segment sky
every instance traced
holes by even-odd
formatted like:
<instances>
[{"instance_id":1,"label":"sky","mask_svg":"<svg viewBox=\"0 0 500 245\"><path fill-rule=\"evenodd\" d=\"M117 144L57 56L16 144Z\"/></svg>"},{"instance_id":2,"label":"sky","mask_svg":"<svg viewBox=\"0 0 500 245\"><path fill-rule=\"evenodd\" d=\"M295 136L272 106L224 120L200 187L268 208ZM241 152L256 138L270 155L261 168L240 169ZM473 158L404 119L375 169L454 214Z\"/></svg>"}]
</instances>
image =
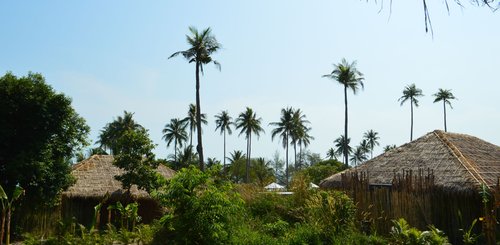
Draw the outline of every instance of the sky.
<instances>
[{"instance_id":1,"label":"sky","mask_svg":"<svg viewBox=\"0 0 500 245\"><path fill-rule=\"evenodd\" d=\"M185 118L189 104L195 102L195 67L181 57L167 59L173 52L189 49L185 36L190 25L202 29L209 27L223 48L212 57L221 63L221 72L209 63L201 79L201 108L210 122L204 127L203 136L205 156L223 160L223 137L215 130L214 115L226 109L234 119L248 107L253 108L262 121L265 132L252 144L252 156L271 159L276 151L283 157L284 151L278 139L272 141L269 123L279 121L281 108L300 108L311 123L313 140L307 149L324 157L336 138L343 134L344 120L343 86L322 76L333 71L333 66L345 58L350 62L357 60L357 68L365 75L364 88L355 95L349 92L349 136L354 147L360 142L365 131L372 129L380 134L380 146L375 148L375 154L381 153L384 145L400 145L408 142L410 135L410 105L397 102L405 86L414 83L424 94L414 112L414 139L443 126L442 104L433 103L433 95L439 88L450 89L458 99L447 112L448 131L472 135L500 146L499 124L500 84L498 79L500 50L500 15L485 7L472 6L465 0L463 9L450 0L450 12L442 1L429 2L433 33L426 33L422 1L382 1L298 1L294 0L216 1L111 1L0 1L0 8L0 74L9 71L20 77L30 72L41 73L55 90L72 98L72 105L92 129L89 138L94 144L102 127L127 111L133 112L135 120L148 129L151 138L157 146L155 150L157 157L164 158L173 153L173 145L167 149L161 131L172 118ZM227 152L245 149L245 138L236 132L227 138Z\"/></svg>"}]
</instances>

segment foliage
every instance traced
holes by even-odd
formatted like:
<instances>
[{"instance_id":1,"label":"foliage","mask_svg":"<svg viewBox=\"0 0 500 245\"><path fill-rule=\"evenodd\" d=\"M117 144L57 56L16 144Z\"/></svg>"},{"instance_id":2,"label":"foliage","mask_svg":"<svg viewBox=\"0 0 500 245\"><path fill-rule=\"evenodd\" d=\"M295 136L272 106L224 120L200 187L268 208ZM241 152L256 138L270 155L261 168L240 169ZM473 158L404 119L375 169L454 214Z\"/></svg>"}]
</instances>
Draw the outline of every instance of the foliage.
<instances>
[{"instance_id":1,"label":"foliage","mask_svg":"<svg viewBox=\"0 0 500 245\"><path fill-rule=\"evenodd\" d=\"M407 85L403 91L403 95L397 100L401 102L401 107L405 102L409 100L410 101L411 115L411 123L410 138L410 142L413 138L413 106L418 107L419 105L418 97L423 97L422 90L417 88L414 83L410 85Z\"/></svg>"},{"instance_id":2,"label":"foliage","mask_svg":"<svg viewBox=\"0 0 500 245\"><path fill-rule=\"evenodd\" d=\"M162 178L160 174L155 171L158 166L158 162L153 158L155 157L152 151L155 146L149 138L147 131L143 129L144 130L126 130L117 141L117 148L120 153L114 157L114 165L127 171L124 174L114 177L121 182L124 189L130 189L133 184L135 184L141 189L147 190L148 192L157 187L157 180Z\"/></svg>"},{"instance_id":3,"label":"foliage","mask_svg":"<svg viewBox=\"0 0 500 245\"><path fill-rule=\"evenodd\" d=\"M262 119L260 117L258 118L256 114L251 108L247 107L245 112L240 113L238 117L235 122L236 129L241 129L239 135L245 134L247 141L247 146L246 153L247 159L245 172L246 172L245 178L245 182L249 184L250 164L251 153L252 133L259 137L261 132L264 132L264 130L261 126Z\"/></svg>"},{"instance_id":4,"label":"foliage","mask_svg":"<svg viewBox=\"0 0 500 245\"><path fill-rule=\"evenodd\" d=\"M172 239L179 243L202 243L206 244L221 243L229 241L233 232L238 215L241 213L243 202L239 194L234 191L231 183L219 178L220 168L216 167L205 172L203 172L192 166L188 168L181 169L172 179L168 180L168 184L158 191L155 195L166 208L170 211L162 218L162 222L170 234Z\"/></svg>"},{"instance_id":5,"label":"foliage","mask_svg":"<svg viewBox=\"0 0 500 245\"><path fill-rule=\"evenodd\" d=\"M215 115L216 121L215 119L216 127L215 131L219 130L221 134L225 135L224 136L224 145L223 168L227 167L226 166L226 132L230 135L232 134L232 130L231 127L234 123L232 121L232 117L230 116L229 115L227 111L222 111L219 115Z\"/></svg>"},{"instance_id":6,"label":"foliage","mask_svg":"<svg viewBox=\"0 0 500 245\"><path fill-rule=\"evenodd\" d=\"M109 149L111 154L115 155L121 153L118 144L119 139L125 132L130 130L137 131L145 130L140 124L136 123L133 117L133 113L125 111L123 116L118 116L118 118L113 120L113 122L109 123L102 129L97 142L100 146L100 147L105 149Z\"/></svg>"},{"instance_id":7,"label":"foliage","mask_svg":"<svg viewBox=\"0 0 500 245\"><path fill-rule=\"evenodd\" d=\"M0 240L1 245L3 241L4 234L6 234L6 244L9 245L10 241L10 233L11 219L12 213L15 209L14 203L22 197L25 193L23 188L17 185L13 192L11 197L8 196L0 184L0 202L2 206L1 213L1 217ZM4 225L6 221L6 226Z\"/></svg>"},{"instance_id":8,"label":"foliage","mask_svg":"<svg viewBox=\"0 0 500 245\"><path fill-rule=\"evenodd\" d=\"M316 164L309 167L299 171L295 173L295 175L299 174L303 174L307 175L311 182L318 184L324 179L340 171L344 167L335 166L337 165L323 164ZM337 161L333 160L331 160L341 165L343 164Z\"/></svg>"},{"instance_id":9,"label":"foliage","mask_svg":"<svg viewBox=\"0 0 500 245\"><path fill-rule=\"evenodd\" d=\"M87 136L90 129L86 124L84 119L77 114L71 105L71 99L60 93L56 93L53 88L46 83L44 77L40 74L29 73L27 76L17 77L10 73L6 73L0 80L0 182L8 196L12 194L18 184L26 190L25 201L31 204L29 208L36 208L37 206L54 204L59 193L71 185L74 181L70 174L71 168L71 159L87 145Z\"/></svg>"},{"instance_id":10,"label":"foliage","mask_svg":"<svg viewBox=\"0 0 500 245\"><path fill-rule=\"evenodd\" d=\"M383 148L384 152L384 153L396 148L398 147L395 145L387 145Z\"/></svg>"},{"instance_id":11,"label":"foliage","mask_svg":"<svg viewBox=\"0 0 500 245\"><path fill-rule=\"evenodd\" d=\"M167 147L171 145L172 142L174 142L174 160L176 163L177 159L177 154L178 146L182 148L183 144L187 141L187 133L185 129L186 127L184 123L181 120L177 119L171 119L170 123L167 124L162 131L163 135L163 140L164 138L167 144Z\"/></svg>"},{"instance_id":12,"label":"foliage","mask_svg":"<svg viewBox=\"0 0 500 245\"><path fill-rule=\"evenodd\" d=\"M390 233L394 244L423 245L441 245L450 244L447 238L443 232L433 226L429 226L430 231L421 231L415 228L410 226L402 217L398 220L393 220L393 226Z\"/></svg>"},{"instance_id":13,"label":"foliage","mask_svg":"<svg viewBox=\"0 0 500 245\"><path fill-rule=\"evenodd\" d=\"M184 128L189 127L189 131L190 131L189 135L190 141L189 145L192 146L192 138L193 132L196 132L197 130L196 108L195 104L190 104L189 107L188 112L186 117L180 121L182 124ZM200 122L206 125L208 122L206 118L206 114L202 113L200 117L201 118Z\"/></svg>"},{"instance_id":14,"label":"foliage","mask_svg":"<svg viewBox=\"0 0 500 245\"><path fill-rule=\"evenodd\" d=\"M133 230L135 229L135 225L141 221L141 216L138 215L138 210L139 206L137 202L131 203L130 203L125 206L120 202L116 202L114 205L110 205L108 206L108 210L114 210L118 211L120 218L120 228L128 230Z\"/></svg>"}]
</instances>

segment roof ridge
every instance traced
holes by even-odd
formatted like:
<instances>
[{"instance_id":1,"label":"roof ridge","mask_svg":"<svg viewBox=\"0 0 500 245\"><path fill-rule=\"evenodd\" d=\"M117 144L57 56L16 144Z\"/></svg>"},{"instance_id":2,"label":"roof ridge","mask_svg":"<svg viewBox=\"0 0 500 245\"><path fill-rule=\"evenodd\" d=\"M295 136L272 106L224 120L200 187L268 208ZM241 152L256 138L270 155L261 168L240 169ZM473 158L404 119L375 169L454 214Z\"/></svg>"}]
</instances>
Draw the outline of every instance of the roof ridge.
<instances>
[{"instance_id":1,"label":"roof ridge","mask_svg":"<svg viewBox=\"0 0 500 245\"><path fill-rule=\"evenodd\" d=\"M486 181L482 177L477 170L455 145L449 140L448 140L443 131L439 131L437 130L433 132L437 137L437 138L443 142L445 146L449 149L452 154L475 180L478 182L479 186L484 185L482 184L487 185Z\"/></svg>"}]
</instances>

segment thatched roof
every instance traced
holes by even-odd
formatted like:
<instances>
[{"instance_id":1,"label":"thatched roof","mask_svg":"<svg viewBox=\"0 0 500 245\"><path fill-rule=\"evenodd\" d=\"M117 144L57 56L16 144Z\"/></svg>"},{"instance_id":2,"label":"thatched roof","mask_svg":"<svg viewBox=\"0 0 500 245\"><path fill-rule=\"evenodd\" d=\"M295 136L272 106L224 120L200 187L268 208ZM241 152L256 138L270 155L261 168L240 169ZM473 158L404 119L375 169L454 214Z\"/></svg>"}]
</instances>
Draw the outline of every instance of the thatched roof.
<instances>
[{"instance_id":1,"label":"thatched roof","mask_svg":"<svg viewBox=\"0 0 500 245\"><path fill-rule=\"evenodd\" d=\"M114 156L108 155L93 155L93 156L74 165L71 173L76 179L76 183L63 193L63 196L68 197L98 198L102 198L107 192L115 199L127 191L122 189L121 182L116 180L114 176L123 174L125 171L113 165ZM130 191L132 198L150 198L147 192L143 190L139 190L134 184ZM176 172L165 166L159 165L157 171L166 178L171 178Z\"/></svg>"},{"instance_id":2,"label":"thatched roof","mask_svg":"<svg viewBox=\"0 0 500 245\"><path fill-rule=\"evenodd\" d=\"M369 184L391 184L395 175L404 171L411 170L416 173L419 170L429 170L433 171L434 177L434 183L439 186L456 190L478 190L482 184L492 187L496 185L500 174L500 147L469 135L445 132L437 130L425 135L411 142L389 151L368 161L354 168L349 169L331 176L321 182L320 186L324 188L340 187L341 183L341 177L342 173L364 172L368 174Z\"/></svg>"}]
</instances>

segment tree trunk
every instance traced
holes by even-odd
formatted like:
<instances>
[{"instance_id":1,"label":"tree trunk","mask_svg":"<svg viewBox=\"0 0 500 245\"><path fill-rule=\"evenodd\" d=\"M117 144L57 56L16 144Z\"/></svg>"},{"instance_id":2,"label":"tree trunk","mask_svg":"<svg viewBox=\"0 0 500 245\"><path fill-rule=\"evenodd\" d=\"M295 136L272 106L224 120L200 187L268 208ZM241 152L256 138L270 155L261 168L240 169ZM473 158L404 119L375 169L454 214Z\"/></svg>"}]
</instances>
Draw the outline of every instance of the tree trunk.
<instances>
[{"instance_id":1,"label":"tree trunk","mask_svg":"<svg viewBox=\"0 0 500 245\"><path fill-rule=\"evenodd\" d=\"M446 117L446 103L445 105L446 100L443 100L444 115L444 126L445 132L447 132Z\"/></svg>"},{"instance_id":2,"label":"tree trunk","mask_svg":"<svg viewBox=\"0 0 500 245\"><path fill-rule=\"evenodd\" d=\"M289 134L285 133L285 137L286 151L286 182L285 180L286 187L288 190L289 174L289 163L288 158L289 160L288 153L288 135Z\"/></svg>"},{"instance_id":3,"label":"tree trunk","mask_svg":"<svg viewBox=\"0 0 500 245\"><path fill-rule=\"evenodd\" d=\"M348 164L348 142L348 111L347 92L347 86L345 83L344 87L345 105L345 120L344 137L345 135L344 144L344 163L347 168Z\"/></svg>"},{"instance_id":4,"label":"tree trunk","mask_svg":"<svg viewBox=\"0 0 500 245\"><path fill-rule=\"evenodd\" d=\"M296 148L296 144L294 141L294 162L295 170L297 170L299 166L297 163L297 157Z\"/></svg>"},{"instance_id":5,"label":"tree trunk","mask_svg":"<svg viewBox=\"0 0 500 245\"><path fill-rule=\"evenodd\" d=\"M249 177L250 163L251 145L251 132L247 132L247 155L246 170L245 183L249 183Z\"/></svg>"},{"instance_id":6,"label":"tree trunk","mask_svg":"<svg viewBox=\"0 0 500 245\"><path fill-rule=\"evenodd\" d=\"M224 156L223 165L223 171L225 171L226 165L226 130L224 130L224 154L223 158Z\"/></svg>"},{"instance_id":7,"label":"tree trunk","mask_svg":"<svg viewBox=\"0 0 500 245\"><path fill-rule=\"evenodd\" d=\"M8 207L7 212L6 230L6 245L9 245L10 243L10 230L11 214L11 209L12 208Z\"/></svg>"},{"instance_id":8,"label":"tree trunk","mask_svg":"<svg viewBox=\"0 0 500 245\"><path fill-rule=\"evenodd\" d=\"M413 99L412 97L410 102L411 108L411 130L410 137L410 141L412 141L413 131Z\"/></svg>"},{"instance_id":9,"label":"tree trunk","mask_svg":"<svg viewBox=\"0 0 500 245\"><path fill-rule=\"evenodd\" d=\"M205 166L204 165L202 141L201 117L200 92L199 94L200 87L199 68L201 64L198 61L196 64L196 109L197 139L198 141L197 150L199 157L199 167L201 171L204 171Z\"/></svg>"},{"instance_id":10,"label":"tree trunk","mask_svg":"<svg viewBox=\"0 0 500 245\"><path fill-rule=\"evenodd\" d=\"M5 219L6 214L5 210L2 210L1 224L0 235L0 245L4 244L3 243L4 234L5 228Z\"/></svg>"},{"instance_id":11,"label":"tree trunk","mask_svg":"<svg viewBox=\"0 0 500 245\"><path fill-rule=\"evenodd\" d=\"M177 156L176 158L177 154L177 142L178 141L174 140L174 160L176 165L177 163Z\"/></svg>"}]
</instances>

